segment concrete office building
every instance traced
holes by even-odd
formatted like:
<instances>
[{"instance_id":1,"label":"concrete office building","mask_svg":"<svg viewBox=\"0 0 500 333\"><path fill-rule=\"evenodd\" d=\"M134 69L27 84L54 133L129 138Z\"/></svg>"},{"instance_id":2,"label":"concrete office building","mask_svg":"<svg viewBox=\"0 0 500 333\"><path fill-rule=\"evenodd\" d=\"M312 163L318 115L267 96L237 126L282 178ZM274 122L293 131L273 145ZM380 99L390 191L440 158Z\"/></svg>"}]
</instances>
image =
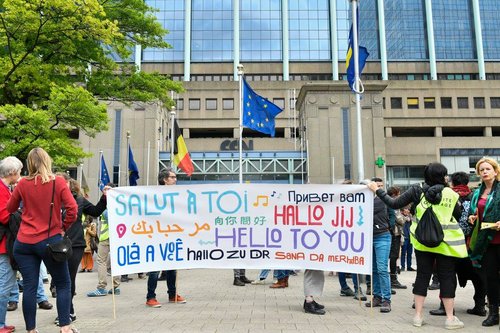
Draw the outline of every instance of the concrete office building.
<instances>
[{"instance_id":1,"label":"concrete office building","mask_svg":"<svg viewBox=\"0 0 500 333\"><path fill-rule=\"evenodd\" d=\"M247 129L243 130L244 181L258 182L333 183L347 178L358 179L356 122L354 98L345 81L345 61L351 17L350 1L346 0L145 0L159 11L155 15L170 32L165 38L174 48L166 50L138 49L133 60L144 71L157 71L183 82L186 92L174 96L177 103L176 115L195 165L195 172L189 181L238 182L239 99L237 66L242 63L247 80L256 92L285 108L276 120L276 138L271 138ZM471 169L479 158L485 155L500 157L500 3L495 0L360 0L359 41L370 53L362 78L365 90L362 101L362 140L365 177L378 176L386 177L389 183L404 186L421 180L423 167L429 162L442 161L451 172ZM118 173L126 164L126 130L130 131L130 141L141 176L140 185L154 184L158 163L168 165L170 156L166 138L169 126L169 111L154 105L135 105L128 107L112 104L109 108L110 130L91 140L83 140L82 144L95 154L102 148L109 168L114 167L116 179L125 184L126 172ZM97 179L97 156L83 164L88 178ZM148 181L145 170L148 166L150 171ZM179 183L187 179L181 175Z\"/></svg>"}]
</instances>

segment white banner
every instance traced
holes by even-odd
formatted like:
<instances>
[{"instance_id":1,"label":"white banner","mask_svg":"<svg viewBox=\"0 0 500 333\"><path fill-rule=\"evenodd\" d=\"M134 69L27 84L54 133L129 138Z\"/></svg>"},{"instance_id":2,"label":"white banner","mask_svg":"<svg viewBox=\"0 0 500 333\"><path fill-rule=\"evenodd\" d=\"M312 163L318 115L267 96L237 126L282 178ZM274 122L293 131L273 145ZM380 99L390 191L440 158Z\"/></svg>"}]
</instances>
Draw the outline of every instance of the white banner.
<instances>
[{"instance_id":1,"label":"white banner","mask_svg":"<svg viewBox=\"0 0 500 333\"><path fill-rule=\"evenodd\" d=\"M260 184L210 184L202 185L149 186L123 187L111 189L107 197L109 225L111 262L114 275L172 269L205 268L311 269L371 274L372 248L373 194L365 185L294 185Z\"/></svg>"}]
</instances>

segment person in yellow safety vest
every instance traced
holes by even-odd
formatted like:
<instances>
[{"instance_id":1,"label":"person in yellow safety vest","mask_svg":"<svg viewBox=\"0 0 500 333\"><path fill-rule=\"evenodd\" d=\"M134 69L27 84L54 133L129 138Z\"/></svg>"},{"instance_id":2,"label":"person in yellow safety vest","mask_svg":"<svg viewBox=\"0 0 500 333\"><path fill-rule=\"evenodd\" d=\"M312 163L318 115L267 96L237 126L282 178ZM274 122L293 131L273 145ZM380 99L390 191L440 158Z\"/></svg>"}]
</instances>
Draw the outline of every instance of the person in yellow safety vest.
<instances>
[{"instance_id":1,"label":"person in yellow safety vest","mask_svg":"<svg viewBox=\"0 0 500 333\"><path fill-rule=\"evenodd\" d=\"M99 241L97 255L98 285L96 289L87 293L87 297L94 297L105 296L112 293L113 290L107 290L107 274L110 263L110 257L109 228L107 214L107 210L100 216ZM115 276L111 279L113 280L114 295L120 295L120 276ZM105 187L114 187L114 184L109 184Z\"/></svg>"},{"instance_id":2,"label":"person in yellow safety vest","mask_svg":"<svg viewBox=\"0 0 500 333\"><path fill-rule=\"evenodd\" d=\"M391 198L383 189L379 189L377 184L373 182L367 185L385 204L394 209L402 208L409 204L416 208L416 221L412 223L411 239L414 246L417 263L417 274L413 291L415 302L415 315L413 319L413 325L420 328L424 323L422 311L433 269L434 262L440 282L440 293L446 312L445 329L456 329L463 328L464 324L454 315L454 305L455 291L457 285L455 267L456 258L464 258L467 254L463 233L457 222L461 215L461 208L458 202L458 195L447 186L446 177L448 172L445 166L440 163L429 163L424 170L424 184L416 184L412 186L397 198ZM413 234L419 219L425 210L423 206L423 201L427 201L432 207L442 226L444 234L444 240L440 245L434 248L429 248L416 241Z\"/></svg>"}]
</instances>

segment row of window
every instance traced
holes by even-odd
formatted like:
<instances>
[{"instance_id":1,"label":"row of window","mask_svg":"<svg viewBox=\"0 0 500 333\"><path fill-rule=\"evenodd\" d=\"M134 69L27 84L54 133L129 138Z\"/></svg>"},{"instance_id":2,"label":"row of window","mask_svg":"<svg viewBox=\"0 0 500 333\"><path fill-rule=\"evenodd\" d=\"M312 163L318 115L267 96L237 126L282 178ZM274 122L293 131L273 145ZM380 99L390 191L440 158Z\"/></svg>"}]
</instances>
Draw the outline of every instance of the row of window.
<instances>
[{"instance_id":1,"label":"row of window","mask_svg":"<svg viewBox=\"0 0 500 333\"><path fill-rule=\"evenodd\" d=\"M219 110L219 100L216 98L205 98L205 110ZM188 103L188 109L194 111L201 110L201 99L197 98L189 98ZM222 110L234 110L234 98L222 98ZM282 109L286 108L285 107L285 98L273 98L272 102ZM184 110L184 99L179 97L176 101L176 109L180 111ZM290 108L292 111L295 107L295 103L296 99L290 98L289 102Z\"/></svg>"},{"instance_id":2,"label":"row of window","mask_svg":"<svg viewBox=\"0 0 500 333\"><path fill-rule=\"evenodd\" d=\"M422 104L425 109L436 109L436 97L423 97L423 105L420 98L416 97L406 97L406 107L409 109L419 109ZM454 106L452 97L441 97L437 100L439 100L441 109L452 109ZM469 97L456 97L456 107L459 109L470 109L469 101ZM390 97L390 105L391 109L403 109L403 98L399 97ZM485 97L473 97L473 109L486 109ZM500 108L500 97L490 97L490 107L495 109ZM384 97L383 106L386 109L385 101Z\"/></svg>"},{"instance_id":3,"label":"row of window","mask_svg":"<svg viewBox=\"0 0 500 333\"><path fill-rule=\"evenodd\" d=\"M289 75L289 81L329 81L333 80L333 75L330 73L311 73L295 74L293 73ZM192 74L190 78L191 81L206 81L210 82L229 81L234 81L233 74ZM389 74L389 80L413 81L414 80L430 80L430 74L421 74L410 73L406 74ZM245 76L248 81L283 81L283 74L250 74ZM478 74L452 74L438 74L438 80L478 80L479 78ZM381 74L374 74L366 73L362 75L362 81L373 80L382 80ZM486 74L487 80L500 80L500 73L496 74ZM172 75L171 78L175 81L184 81L184 75ZM342 81L347 79L346 74L339 74L339 80Z\"/></svg>"},{"instance_id":4,"label":"row of window","mask_svg":"<svg viewBox=\"0 0 500 333\"><path fill-rule=\"evenodd\" d=\"M462 127L441 127L440 137L484 137L487 133L484 127ZM391 137L436 137L436 127L391 127ZM500 136L500 127L492 127L491 132L492 136L496 137Z\"/></svg>"}]
</instances>

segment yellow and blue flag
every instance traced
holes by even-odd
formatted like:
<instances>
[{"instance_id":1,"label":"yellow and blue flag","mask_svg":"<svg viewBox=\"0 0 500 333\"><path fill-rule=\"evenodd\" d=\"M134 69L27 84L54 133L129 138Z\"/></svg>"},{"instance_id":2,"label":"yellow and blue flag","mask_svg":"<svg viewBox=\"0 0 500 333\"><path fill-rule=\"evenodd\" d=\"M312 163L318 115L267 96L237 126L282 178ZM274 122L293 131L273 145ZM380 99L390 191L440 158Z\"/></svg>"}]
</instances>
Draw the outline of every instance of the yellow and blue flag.
<instances>
[{"instance_id":1,"label":"yellow and blue flag","mask_svg":"<svg viewBox=\"0 0 500 333\"><path fill-rule=\"evenodd\" d=\"M101 155L100 167L100 171L99 188L102 191L105 185L111 182L105 162L103 155Z\"/></svg>"},{"instance_id":2,"label":"yellow and blue flag","mask_svg":"<svg viewBox=\"0 0 500 333\"><path fill-rule=\"evenodd\" d=\"M128 164L129 178L129 182L130 186L137 186L137 180L140 178L138 168L133 156L132 149L131 151L131 147L129 144L129 157Z\"/></svg>"},{"instance_id":3,"label":"yellow and blue flag","mask_svg":"<svg viewBox=\"0 0 500 333\"><path fill-rule=\"evenodd\" d=\"M242 78L243 82L243 126L262 133L271 135L273 138L275 135L275 118L279 113L283 111L281 108L254 92L252 88L248 84L244 78Z\"/></svg>"},{"instance_id":4,"label":"yellow and blue flag","mask_svg":"<svg viewBox=\"0 0 500 333\"><path fill-rule=\"evenodd\" d=\"M348 44L348 48L346 58L346 69L347 79L350 89L355 93L355 76L354 61L353 28L351 23ZM368 58L369 54L368 50L364 47L358 45L358 56L359 72L360 76L366 64L366 59ZM357 30L359 33L359 13L358 8L356 13L357 17Z\"/></svg>"}]
</instances>

